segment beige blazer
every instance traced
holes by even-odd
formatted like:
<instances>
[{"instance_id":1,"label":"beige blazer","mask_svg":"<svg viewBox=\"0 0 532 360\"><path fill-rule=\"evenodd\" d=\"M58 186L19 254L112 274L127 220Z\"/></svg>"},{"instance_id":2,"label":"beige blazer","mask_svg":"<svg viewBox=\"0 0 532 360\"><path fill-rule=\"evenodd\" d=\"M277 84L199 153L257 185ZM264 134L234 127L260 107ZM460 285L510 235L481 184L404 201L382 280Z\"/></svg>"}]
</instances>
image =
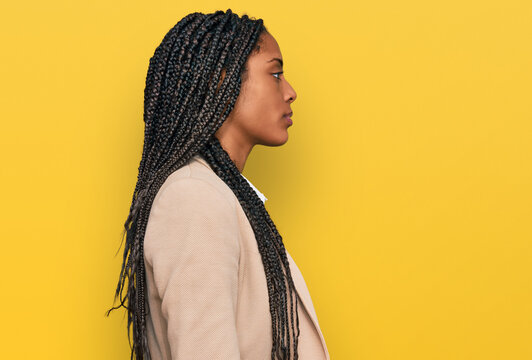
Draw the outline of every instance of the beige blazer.
<instances>
[{"instance_id":1,"label":"beige blazer","mask_svg":"<svg viewBox=\"0 0 532 360\"><path fill-rule=\"evenodd\" d=\"M272 326L265 273L253 230L237 198L229 187L219 178L206 161L199 155L195 155L188 164L170 175L159 190L152 205L147 225L144 242L144 260L147 278L147 289L149 308L147 319L148 343L153 359L197 360L271 360ZM300 301L298 308L300 333L298 347L299 360L317 360L330 359L308 289L301 273L287 251L291 272Z\"/></svg>"}]
</instances>

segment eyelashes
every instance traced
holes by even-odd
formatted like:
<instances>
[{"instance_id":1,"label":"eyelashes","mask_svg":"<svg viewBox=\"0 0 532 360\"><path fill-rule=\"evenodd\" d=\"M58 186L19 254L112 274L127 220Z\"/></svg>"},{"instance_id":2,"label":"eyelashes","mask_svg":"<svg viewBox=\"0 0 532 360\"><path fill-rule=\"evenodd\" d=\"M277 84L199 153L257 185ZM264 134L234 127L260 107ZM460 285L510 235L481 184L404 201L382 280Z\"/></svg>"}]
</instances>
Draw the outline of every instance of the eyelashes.
<instances>
[{"instance_id":1,"label":"eyelashes","mask_svg":"<svg viewBox=\"0 0 532 360\"><path fill-rule=\"evenodd\" d=\"M279 75L279 76L285 72L278 72L273 74L272 75L276 76L274 75ZM281 80L280 77L276 77L277 80Z\"/></svg>"}]
</instances>

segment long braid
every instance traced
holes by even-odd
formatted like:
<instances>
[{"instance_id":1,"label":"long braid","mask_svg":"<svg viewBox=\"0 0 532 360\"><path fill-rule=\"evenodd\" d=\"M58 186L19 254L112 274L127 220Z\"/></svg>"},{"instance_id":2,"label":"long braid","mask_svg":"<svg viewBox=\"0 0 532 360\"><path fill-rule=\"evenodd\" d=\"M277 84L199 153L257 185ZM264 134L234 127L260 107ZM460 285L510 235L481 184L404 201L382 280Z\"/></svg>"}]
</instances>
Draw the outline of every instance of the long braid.
<instances>
[{"instance_id":1,"label":"long braid","mask_svg":"<svg viewBox=\"0 0 532 360\"><path fill-rule=\"evenodd\" d=\"M272 324L272 359L298 359L297 349L299 336L298 301L282 239L262 202L222 147L215 134L233 109L243 81L247 78L246 61L251 54L259 49L260 35L268 32L261 19L250 18L246 15L240 17L229 9L208 14L191 13L178 22L165 36L150 59L144 94L144 117L145 127L143 153L129 214L124 225L125 242L123 260L115 296L120 299L120 306L109 309L107 313L123 306L128 312L127 332L130 340L130 328L133 328L133 346L130 341L131 359L151 359L147 340L146 315L150 314L146 296L146 277L143 258L143 242L152 203L158 191L169 175L186 164L195 154L201 154L220 178L231 188L242 207L253 229L265 271ZM127 295L121 296L127 279ZM290 311L287 304L289 298Z\"/></svg>"},{"instance_id":2,"label":"long braid","mask_svg":"<svg viewBox=\"0 0 532 360\"><path fill-rule=\"evenodd\" d=\"M297 349L297 344L299 333L299 323L297 311L297 301L293 300L292 296L297 299L289 269L289 265L282 239L271 219L262 201L244 178L240 174L239 170L231 160L228 153L223 149L217 138L213 137L200 154L205 158L215 172L233 191L237 197L253 228L265 270L270 301L270 309L272 316L272 328L274 336L279 337L279 342L273 344L272 353L272 360L275 353L282 359L288 359L288 347L285 343L284 336L288 337L286 343L290 342L288 329L286 293L289 287L292 316L290 322L293 333L293 304L296 303L295 311L298 332L294 339L294 349ZM280 327L276 326L278 321ZM296 353L294 358L298 358ZM288 287L285 282L289 283Z\"/></svg>"}]
</instances>

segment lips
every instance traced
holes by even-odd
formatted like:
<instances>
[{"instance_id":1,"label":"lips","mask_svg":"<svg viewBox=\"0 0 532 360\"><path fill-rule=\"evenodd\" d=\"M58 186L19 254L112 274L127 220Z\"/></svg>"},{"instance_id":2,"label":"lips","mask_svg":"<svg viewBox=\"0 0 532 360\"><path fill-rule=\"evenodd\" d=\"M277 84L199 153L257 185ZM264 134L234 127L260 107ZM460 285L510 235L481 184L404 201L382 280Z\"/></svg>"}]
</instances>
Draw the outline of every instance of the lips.
<instances>
[{"instance_id":1,"label":"lips","mask_svg":"<svg viewBox=\"0 0 532 360\"><path fill-rule=\"evenodd\" d=\"M284 117L287 121L289 125L292 125L291 115L292 117L293 113L293 112L292 112L285 114Z\"/></svg>"},{"instance_id":2,"label":"lips","mask_svg":"<svg viewBox=\"0 0 532 360\"><path fill-rule=\"evenodd\" d=\"M291 117L293 116L293 112L291 111L288 113L284 114L284 117L289 120L290 120L291 123Z\"/></svg>"}]
</instances>

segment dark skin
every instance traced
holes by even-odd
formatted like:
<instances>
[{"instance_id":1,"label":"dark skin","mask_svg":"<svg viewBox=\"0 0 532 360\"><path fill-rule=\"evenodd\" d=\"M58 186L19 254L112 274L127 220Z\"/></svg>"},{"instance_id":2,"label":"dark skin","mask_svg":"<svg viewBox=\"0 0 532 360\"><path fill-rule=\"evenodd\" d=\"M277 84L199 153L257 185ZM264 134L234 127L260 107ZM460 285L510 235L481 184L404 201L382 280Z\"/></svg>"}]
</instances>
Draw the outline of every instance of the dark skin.
<instances>
[{"instance_id":1,"label":"dark skin","mask_svg":"<svg viewBox=\"0 0 532 360\"><path fill-rule=\"evenodd\" d=\"M215 135L242 174L247 158L254 146L258 144L268 146L280 146L287 142L290 123L285 115L291 112L291 103L296 100L297 95L282 73L282 55L278 44L272 35L266 33L261 35L262 41L260 52L252 54L247 60L248 78L241 85L241 89L233 109ZM281 61L274 60L276 58Z\"/></svg>"}]
</instances>

